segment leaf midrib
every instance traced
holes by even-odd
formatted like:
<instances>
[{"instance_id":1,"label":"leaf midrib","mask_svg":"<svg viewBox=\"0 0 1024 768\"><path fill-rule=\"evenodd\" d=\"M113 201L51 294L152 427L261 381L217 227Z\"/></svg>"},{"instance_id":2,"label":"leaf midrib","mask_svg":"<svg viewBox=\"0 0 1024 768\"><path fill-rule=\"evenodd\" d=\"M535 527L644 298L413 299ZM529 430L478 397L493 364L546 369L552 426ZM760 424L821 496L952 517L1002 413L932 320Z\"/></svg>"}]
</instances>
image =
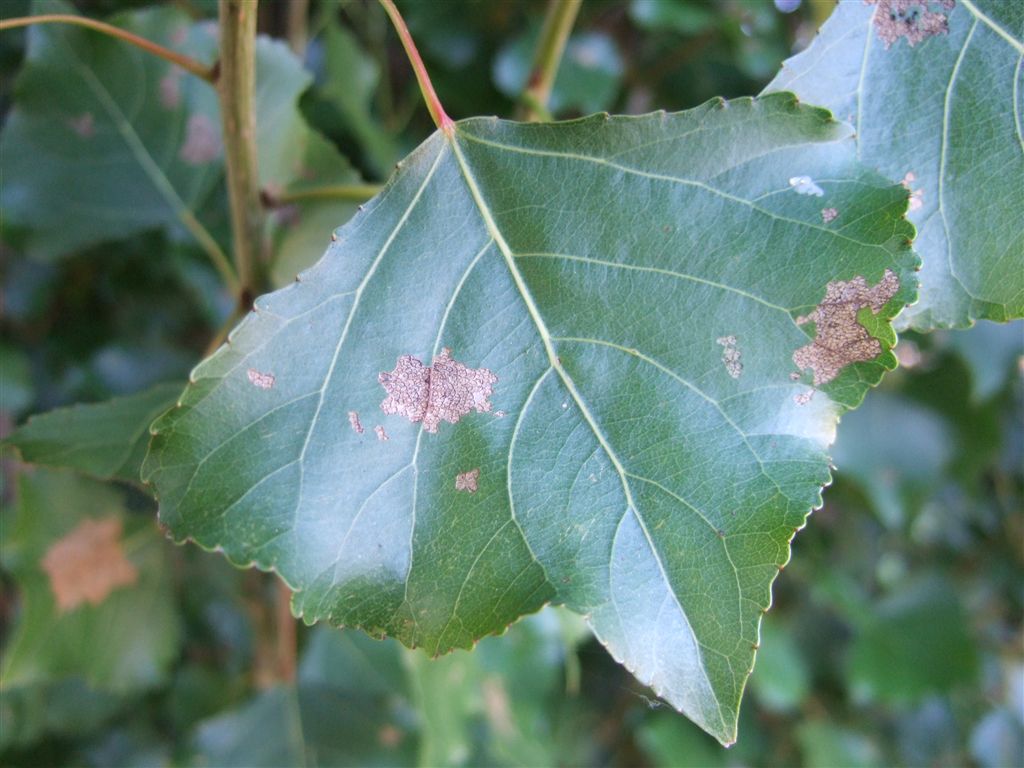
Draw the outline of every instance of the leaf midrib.
<instances>
[{"instance_id":1,"label":"leaf midrib","mask_svg":"<svg viewBox=\"0 0 1024 768\"><path fill-rule=\"evenodd\" d=\"M487 229L502 255L511 276L540 336L552 369L557 373L619 477L627 503L627 509L622 516L632 513L641 529L667 590L680 613L687 618L687 613L681 604L669 578L660 554L654 542L647 525L634 499L626 470L578 390L574 381L562 365L553 344L553 338L516 263L514 254L493 217L459 144L459 134L453 133L447 141L452 148L458 166ZM715 705L724 729L729 731L724 719L724 710L712 685L707 686L715 700ZM686 622L696 648L703 647L688 618ZM700 667L706 676L706 667L701 659Z\"/></svg>"}]
</instances>

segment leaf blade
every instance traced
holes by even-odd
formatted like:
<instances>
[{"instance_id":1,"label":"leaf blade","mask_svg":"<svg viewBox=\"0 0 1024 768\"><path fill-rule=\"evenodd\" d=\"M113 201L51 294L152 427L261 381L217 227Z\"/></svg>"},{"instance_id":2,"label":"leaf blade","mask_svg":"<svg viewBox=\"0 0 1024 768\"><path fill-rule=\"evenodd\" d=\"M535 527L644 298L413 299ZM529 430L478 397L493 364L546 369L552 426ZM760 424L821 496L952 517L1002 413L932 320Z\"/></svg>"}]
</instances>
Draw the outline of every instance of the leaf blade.
<instances>
[{"instance_id":1,"label":"leaf blade","mask_svg":"<svg viewBox=\"0 0 1024 768\"><path fill-rule=\"evenodd\" d=\"M842 1L808 50L787 61L765 92L791 90L809 102L821 104L856 126L859 157L895 181L903 181L911 194L910 220L918 227L916 247L923 259L921 299L901 318L900 325L926 331L938 327L967 327L977 318L1004 322L1024 315L1024 232L1016 221L1024 200L1024 146L1020 120L1024 95L1021 53L1024 49L1024 14L1018 4L963 0L940 13L947 16L948 29L910 45L907 40L882 38L886 12L894 8L885 0L872 5Z\"/></svg>"},{"instance_id":2,"label":"leaf blade","mask_svg":"<svg viewBox=\"0 0 1024 768\"><path fill-rule=\"evenodd\" d=\"M484 120L463 121L451 141L437 133L408 158L383 193L337 235L325 258L290 287L262 298L225 348L198 367L179 407L159 420L144 472L160 491L162 516L176 537L223 549L232 560L275 570L296 589L293 608L307 620L354 626L438 653L471 644L552 600L581 613L632 671L725 743L735 740L735 719L774 576L788 558L788 542L828 482L827 448L838 412L855 404L893 361L887 320L914 294L905 195L857 166L838 126L826 113L775 97L707 105L687 113L527 126ZM796 317L822 303L827 284L856 275L874 286L890 268L902 287L855 324L880 354L849 365L807 399L791 354L809 339ZM493 413L471 413L431 435L418 424L382 414L379 374L407 354L427 365L446 348L469 368L494 372ZM821 221L822 201L796 193L787 182L795 172L815 174L848 221L829 227ZM667 603L674 628L693 630L689 647L657 625ZM737 377L722 354L729 333L744 365ZM247 368L276 377L271 388L253 387ZM457 478L472 471L478 490L459 489ZM695 669L708 685L693 689Z\"/></svg>"}]
</instances>

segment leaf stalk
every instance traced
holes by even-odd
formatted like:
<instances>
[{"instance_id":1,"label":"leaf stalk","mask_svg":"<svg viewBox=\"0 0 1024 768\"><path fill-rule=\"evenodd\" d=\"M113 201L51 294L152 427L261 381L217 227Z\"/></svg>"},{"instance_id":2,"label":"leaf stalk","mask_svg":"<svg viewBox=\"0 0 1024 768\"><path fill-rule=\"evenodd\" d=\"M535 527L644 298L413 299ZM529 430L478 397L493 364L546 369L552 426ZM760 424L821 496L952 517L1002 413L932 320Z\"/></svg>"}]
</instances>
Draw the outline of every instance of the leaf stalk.
<instances>
[{"instance_id":1,"label":"leaf stalk","mask_svg":"<svg viewBox=\"0 0 1024 768\"><path fill-rule=\"evenodd\" d=\"M549 0L548 6L540 37L535 53L527 86L522 96L522 101L525 107L524 118L530 122L550 119L547 107L560 64L573 26L583 0Z\"/></svg>"},{"instance_id":2,"label":"leaf stalk","mask_svg":"<svg viewBox=\"0 0 1024 768\"><path fill-rule=\"evenodd\" d=\"M208 66L197 60L172 50L113 25L85 17L67 14L49 14L35 16L21 17L0 21L0 31L40 24L59 23L82 26L125 41L139 48L175 64L207 82L214 84L217 78L217 65Z\"/></svg>"},{"instance_id":3,"label":"leaf stalk","mask_svg":"<svg viewBox=\"0 0 1024 768\"><path fill-rule=\"evenodd\" d=\"M454 123L446 113L434 89L422 59L417 49L406 24L392 0L379 0L384 9L391 20L400 38L407 55L413 67L422 94L435 125L448 136L453 135L455 127Z\"/></svg>"},{"instance_id":4,"label":"leaf stalk","mask_svg":"<svg viewBox=\"0 0 1024 768\"><path fill-rule=\"evenodd\" d=\"M354 184L350 185L327 185L297 189L280 193L271 197L264 191L269 207L275 207L305 200L330 199L359 202L364 202L375 196L383 189L383 185L367 184Z\"/></svg>"}]
</instances>

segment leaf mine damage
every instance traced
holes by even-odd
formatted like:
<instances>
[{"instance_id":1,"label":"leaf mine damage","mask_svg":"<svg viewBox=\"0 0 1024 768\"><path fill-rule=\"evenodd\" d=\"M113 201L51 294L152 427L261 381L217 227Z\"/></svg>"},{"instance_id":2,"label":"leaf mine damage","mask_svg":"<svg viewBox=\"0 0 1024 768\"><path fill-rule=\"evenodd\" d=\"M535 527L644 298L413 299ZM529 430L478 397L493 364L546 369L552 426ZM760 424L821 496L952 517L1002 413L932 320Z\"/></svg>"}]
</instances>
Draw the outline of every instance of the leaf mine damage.
<instances>
[{"instance_id":1,"label":"leaf mine damage","mask_svg":"<svg viewBox=\"0 0 1024 768\"><path fill-rule=\"evenodd\" d=\"M41 561L42 568L48 575L59 613L70 611L85 602L98 606L115 588L134 584L138 578L138 569L125 557L121 544L122 522L114 517L102 519L87 519L51 546Z\"/></svg>"},{"instance_id":2,"label":"leaf mine damage","mask_svg":"<svg viewBox=\"0 0 1024 768\"><path fill-rule=\"evenodd\" d=\"M823 196L824 192L821 187L817 185L811 177L807 176L797 176L789 179L789 185L797 194L804 195L809 195L819 197Z\"/></svg>"},{"instance_id":3,"label":"leaf mine damage","mask_svg":"<svg viewBox=\"0 0 1024 768\"><path fill-rule=\"evenodd\" d=\"M276 380L272 374L261 372L255 369L251 368L247 370L248 380L256 387L262 389L272 389Z\"/></svg>"},{"instance_id":4,"label":"leaf mine damage","mask_svg":"<svg viewBox=\"0 0 1024 768\"><path fill-rule=\"evenodd\" d=\"M456 491L463 491L471 493L475 493L478 489L478 481L480 473L480 468L475 468L471 470L457 475L455 481L455 487Z\"/></svg>"},{"instance_id":5,"label":"leaf mine damage","mask_svg":"<svg viewBox=\"0 0 1024 768\"><path fill-rule=\"evenodd\" d=\"M734 379L738 379L742 373L743 367L741 360L741 354L737 346L737 338L733 335L717 338L717 344L723 346L722 359L723 364L729 376Z\"/></svg>"},{"instance_id":6,"label":"leaf mine damage","mask_svg":"<svg viewBox=\"0 0 1024 768\"><path fill-rule=\"evenodd\" d=\"M179 158L186 163L194 166L209 163L216 159L221 154L222 148L220 133L218 127L204 114L194 114L189 119L187 125L186 140L179 152Z\"/></svg>"},{"instance_id":7,"label":"leaf mine damage","mask_svg":"<svg viewBox=\"0 0 1024 768\"><path fill-rule=\"evenodd\" d=\"M388 393L380 407L384 413L404 416L414 423L421 422L427 432L436 433L441 420L454 424L471 411L487 412L491 409L490 396L497 377L487 368L472 369L451 358L450 349L444 348L441 354L434 358L432 366L427 367L419 360L409 355L398 357L394 371L379 373L378 380Z\"/></svg>"},{"instance_id":8,"label":"leaf mine damage","mask_svg":"<svg viewBox=\"0 0 1024 768\"><path fill-rule=\"evenodd\" d=\"M78 136L84 139L88 139L93 137L95 133L95 120L91 112L86 112L78 116L69 120L68 125Z\"/></svg>"},{"instance_id":9,"label":"leaf mine damage","mask_svg":"<svg viewBox=\"0 0 1024 768\"><path fill-rule=\"evenodd\" d=\"M813 385L818 386L834 379L845 366L855 362L873 360L881 351L881 345L857 320L858 311L868 306L876 315L899 289L899 280L891 270L886 269L883 278L877 285L869 287L863 276L858 276L849 281L833 281L828 284L825 298L811 314L795 319L798 326L814 321L817 333L811 344L801 347L793 353L792 359L799 368L813 370Z\"/></svg>"},{"instance_id":10,"label":"leaf mine damage","mask_svg":"<svg viewBox=\"0 0 1024 768\"><path fill-rule=\"evenodd\" d=\"M364 434L364 429L360 421L358 413L355 411L348 411L348 419L352 430L358 434Z\"/></svg>"},{"instance_id":11,"label":"leaf mine damage","mask_svg":"<svg viewBox=\"0 0 1024 768\"><path fill-rule=\"evenodd\" d=\"M914 211L920 209L923 204L923 189L913 189L913 184L916 180L916 176L913 171L908 171L901 182L901 185L911 193L909 198L908 211Z\"/></svg>"},{"instance_id":12,"label":"leaf mine damage","mask_svg":"<svg viewBox=\"0 0 1024 768\"><path fill-rule=\"evenodd\" d=\"M948 33L948 14L955 6L955 0L865 0L869 4L878 4L874 17L874 25L879 37L884 43L887 50L903 36L907 39L908 45L912 47L930 37Z\"/></svg>"}]
</instances>

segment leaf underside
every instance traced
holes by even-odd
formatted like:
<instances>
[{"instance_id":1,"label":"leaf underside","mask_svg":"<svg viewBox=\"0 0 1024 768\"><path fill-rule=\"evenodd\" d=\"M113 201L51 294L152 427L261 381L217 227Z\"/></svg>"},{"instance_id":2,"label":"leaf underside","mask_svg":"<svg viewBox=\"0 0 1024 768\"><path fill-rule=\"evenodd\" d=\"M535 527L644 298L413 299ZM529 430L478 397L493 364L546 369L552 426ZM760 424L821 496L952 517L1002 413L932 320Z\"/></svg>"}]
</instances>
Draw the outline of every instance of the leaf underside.
<instances>
[{"instance_id":1,"label":"leaf underside","mask_svg":"<svg viewBox=\"0 0 1024 768\"><path fill-rule=\"evenodd\" d=\"M451 138L438 132L406 159L384 191L336 235L324 258L291 286L263 297L224 347L197 368L179 406L158 419L143 474L159 494L162 518L175 537L222 550L232 561L277 571L295 590L293 608L303 619L364 628L436 654L466 646L553 601L584 615L617 660L725 744L734 741L740 696L750 670L772 580L789 557L789 543L829 479L827 450L837 417L895 364L889 320L917 290L905 191L857 165L852 142L826 111L799 105L790 94L715 103L682 113L528 126L481 118L459 122ZM432 432L401 414L380 409L403 355L431 366L434 397L464 397L445 351L468 370L490 372L494 386ZM847 355L843 332L875 351L825 377L821 355ZM818 308L828 293L875 294L875 306L847 305L848 313ZM820 367L798 372L793 353L811 345ZM823 194L802 194L789 180L804 176Z\"/></svg>"},{"instance_id":2,"label":"leaf underside","mask_svg":"<svg viewBox=\"0 0 1024 768\"><path fill-rule=\"evenodd\" d=\"M904 181L912 196L908 217L919 232L914 246L923 261L920 301L900 317L899 325L926 331L938 327L966 327L978 319L1007 321L1024 315L1024 4L1002 0L910 3L892 0L875 2L842 1L808 49L787 62L766 91L792 91L805 101L827 107L856 128L859 159L894 181Z\"/></svg>"}]
</instances>

